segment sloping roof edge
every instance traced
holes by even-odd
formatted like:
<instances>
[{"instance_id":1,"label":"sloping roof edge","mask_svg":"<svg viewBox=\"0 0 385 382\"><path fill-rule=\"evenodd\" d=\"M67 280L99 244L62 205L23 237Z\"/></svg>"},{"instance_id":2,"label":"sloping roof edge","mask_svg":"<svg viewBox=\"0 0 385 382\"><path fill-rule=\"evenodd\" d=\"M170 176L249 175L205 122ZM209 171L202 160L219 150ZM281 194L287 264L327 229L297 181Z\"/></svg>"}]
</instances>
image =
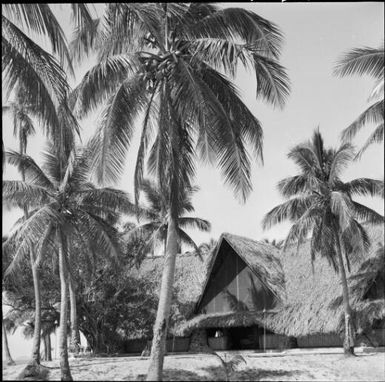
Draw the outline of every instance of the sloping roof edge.
<instances>
[{"instance_id":1,"label":"sloping roof edge","mask_svg":"<svg viewBox=\"0 0 385 382\"><path fill-rule=\"evenodd\" d=\"M218 253L221 247L224 239L227 243L240 258L246 263L249 268L253 273L267 289L271 291L279 300L282 300L282 296L279 296L276 291L269 287L260 277L255 271L253 265L252 267L247 258L241 253L239 253L232 243L231 236L236 236L228 233L222 233L214 250L213 251L214 254L210 260L210 263L206 274L206 278L199 298L194 308L194 313L196 314L206 290L212 273L213 267L217 259ZM244 237L242 237L243 239L255 242L257 241ZM277 257L277 261L280 265L280 261ZM265 245L270 246L267 244L263 243ZM260 244L262 243L256 242Z\"/></svg>"}]
</instances>

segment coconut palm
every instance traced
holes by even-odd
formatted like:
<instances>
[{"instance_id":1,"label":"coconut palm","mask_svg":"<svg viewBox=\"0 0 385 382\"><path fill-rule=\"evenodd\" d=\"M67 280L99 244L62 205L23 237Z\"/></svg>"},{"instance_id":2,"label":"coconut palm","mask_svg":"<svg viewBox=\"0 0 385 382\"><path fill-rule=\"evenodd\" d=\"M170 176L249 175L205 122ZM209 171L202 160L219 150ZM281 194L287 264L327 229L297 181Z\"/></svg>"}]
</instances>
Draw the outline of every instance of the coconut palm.
<instances>
[{"instance_id":1,"label":"coconut palm","mask_svg":"<svg viewBox=\"0 0 385 382\"><path fill-rule=\"evenodd\" d=\"M61 294L59 342L60 361L62 380L72 380L68 362L67 341L67 311L68 281L70 269L68 265L69 254L73 255L75 242L87 253L91 256L98 254L117 256L119 249L116 231L104 220L107 215L133 211L133 207L127 195L123 192L108 188L96 188L88 181L90 165L88 150L80 151L73 149L64 167L57 148L50 144L44 155L44 168L39 167L31 157L21 155L15 152L7 152L8 163L24 167L26 181L3 181L3 201L10 206L23 207L27 201L30 208L28 219L21 219L19 226L10 236L6 243L17 243L17 250L7 272L12 272L17 266L20 261L33 247L36 251L35 265L38 267L45 257L54 254L58 254Z\"/></svg>"},{"instance_id":2,"label":"coconut palm","mask_svg":"<svg viewBox=\"0 0 385 382\"><path fill-rule=\"evenodd\" d=\"M19 155L26 155L28 141L28 137L34 134L35 130L31 115L33 112L33 108L27 102L26 92L23 86L17 86L15 100L7 105L2 107L3 111L11 114L13 119L13 133L19 142ZM35 320L31 360L27 366L27 368L33 370L36 365L40 364L40 330L41 310L40 287L40 282L38 269L34 264L35 261L33 249L29 254L33 278L35 295ZM28 205L26 204L23 209L25 218L28 219ZM20 167L21 176L23 181L25 181L25 174L24 169Z\"/></svg>"},{"instance_id":3,"label":"coconut palm","mask_svg":"<svg viewBox=\"0 0 385 382\"><path fill-rule=\"evenodd\" d=\"M153 252L158 244L164 245L164 251L166 251L166 243L168 222L169 204L168 188L159 189L156 183L146 178L141 184L140 188L148 203L148 207L141 207L142 213L149 221L145 223L131 228L124 236L124 240L139 239L145 243L137 255L137 261L140 262L149 252ZM177 222L179 245L179 253L182 244L193 247L198 255L200 255L200 250L196 244L184 229L187 228L195 228L205 232L209 231L211 227L210 223L202 218L182 216L186 213L190 213L194 211L191 199L194 193L198 191L198 187L191 187L193 188L183 190L182 200L179 217Z\"/></svg>"},{"instance_id":4,"label":"coconut palm","mask_svg":"<svg viewBox=\"0 0 385 382\"><path fill-rule=\"evenodd\" d=\"M345 327L344 350L346 354L354 354L354 336L345 267L350 271L350 258L356 256L363 256L371 243L362 222L378 223L383 221L383 217L371 209L355 201L352 196L384 196L384 186L383 181L366 178L359 178L344 183L340 177L344 169L354 157L354 150L350 144L343 144L337 149L326 149L323 144L323 140L319 131L315 131L311 141L295 146L288 155L300 168L301 174L284 179L278 183L278 190L287 201L268 212L263 219L263 225L265 229L285 220L290 220L293 224L285 241L283 250L293 243L297 243L297 249L309 235L311 244L311 258L312 264L316 255L326 257L335 270L340 273L345 315Z\"/></svg>"},{"instance_id":5,"label":"coconut palm","mask_svg":"<svg viewBox=\"0 0 385 382\"><path fill-rule=\"evenodd\" d=\"M2 55L3 87L8 97L17 86L24 87L28 103L42 122L45 129L52 137L57 128L58 122L56 111L66 98L68 87L66 76L62 66L74 75L71 58L68 49L65 35L50 6L42 3L32 3L18 4L2 4ZM92 20L88 7L84 4L74 3L70 5L73 13L73 20L77 26L88 25ZM36 34L48 40L52 54L49 53L34 41Z\"/></svg>"},{"instance_id":6,"label":"coconut palm","mask_svg":"<svg viewBox=\"0 0 385 382\"><path fill-rule=\"evenodd\" d=\"M234 85L221 71L234 77L239 64L254 71L257 81L257 95L276 106L282 106L289 91L288 80L284 69L278 62L282 34L275 25L250 11L236 8L220 9L213 5L195 3L143 4L123 3L107 5L104 22L95 20L93 28L80 30L73 44L76 52L88 52L92 47L98 50L99 63L88 72L76 90L78 97L75 109L81 115L85 115L102 102L108 100L100 123L99 140L94 142L99 181L115 182L122 173L125 155L130 144L137 115L144 116L134 179L136 202L143 175L143 165L149 150L149 169L161 185L170 184L170 209L164 279L160 293L159 312L154 331L154 338L148 379L161 379L176 254L177 248L178 191L190 187L195 171L194 163L197 156L207 162L217 161L227 184L232 186L237 196L244 200L251 191L250 160L246 147L250 145L256 158L262 159L262 129L259 122L242 102Z\"/></svg>"},{"instance_id":7,"label":"coconut palm","mask_svg":"<svg viewBox=\"0 0 385 382\"><path fill-rule=\"evenodd\" d=\"M375 126L374 130L356 155L358 159L366 149L373 143L382 143L384 135L384 46L382 42L382 46L376 49L368 47L353 49L345 54L339 61L335 69L335 73L340 76L354 75L355 74L361 75L368 74L376 80L376 84L368 101L374 101L371 106L361 113L359 117L342 132L342 140L349 143L363 127L372 122Z\"/></svg>"}]
</instances>

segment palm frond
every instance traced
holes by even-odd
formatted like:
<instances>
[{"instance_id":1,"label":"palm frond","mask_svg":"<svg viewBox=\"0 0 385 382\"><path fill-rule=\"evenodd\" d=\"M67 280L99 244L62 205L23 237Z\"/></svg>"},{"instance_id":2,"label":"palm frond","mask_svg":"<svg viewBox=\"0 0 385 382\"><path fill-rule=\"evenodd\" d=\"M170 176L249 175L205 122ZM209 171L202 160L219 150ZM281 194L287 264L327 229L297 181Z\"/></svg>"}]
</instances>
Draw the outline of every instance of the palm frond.
<instances>
[{"instance_id":1,"label":"palm frond","mask_svg":"<svg viewBox=\"0 0 385 382\"><path fill-rule=\"evenodd\" d=\"M334 180L338 178L342 171L347 167L354 157L354 147L349 144L345 142L334 154L330 165L329 174L329 182L333 182Z\"/></svg>"},{"instance_id":2,"label":"palm frond","mask_svg":"<svg viewBox=\"0 0 385 382\"><path fill-rule=\"evenodd\" d=\"M76 195L79 204L82 205L83 203L103 208L104 207L111 211L132 215L135 213L136 209L129 196L126 192L118 190L111 188L99 188L99 189L77 192Z\"/></svg>"},{"instance_id":3,"label":"palm frond","mask_svg":"<svg viewBox=\"0 0 385 382\"><path fill-rule=\"evenodd\" d=\"M312 196L297 196L277 206L267 213L263 218L262 223L263 229L267 229L276 224L283 222L284 220L295 221L300 218L311 205L313 201L314 197Z\"/></svg>"},{"instance_id":4,"label":"palm frond","mask_svg":"<svg viewBox=\"0 0 385 382\"><path fill-rule=\"evenodd\" d=\"M15 271L20 264L20 262L38 243L41 238L45 236L46 228L49 223L61 225L62 218L58 212L48 206L44 206L31 215L24 223L8 240L12 241L14 239L17 244L17 250L10 265L5 272L4 276L5 276Z\"/></svg>"},{"instance_id":5,"label":"palm frond","mask_svg":"<svg viewBox=\"0 0 385 382\"><path fill-rule=\"evenodd\" d=\"M322 218L322 210L319 206L314 207L312 206L298 218L292 226L284 242L283 251L287 250L288 246L292 245L293 243L297 243L297 250L307 237L310 231L319 223Z\"/></svg>"},{"instance_id":6,"label":"palm frond","mask_svg":"<svg viewBox=\"0 0 385 382\"><path fill-rule=\"evenodd\" d=\"M177 233L178 231L178 236L181 242L182 243L191 247L194 249L194 253L198 256L201 261L203 261L203 258L200 249L191 237L183 230L179 228L178 227Z\"/></svg>"},{"instance_id":7,"label":"palm frond","mask_svg":"<svg viewBox=\"0 0 385 382\"><path fill-rule=\"evenodd\" d=\"M274 106L277 106L283 108L290 91L290 83L284 67L275 61L254 53L253 55L254 61L254 69L256 74L257 84L257 93L256 91L257 98L261 98L269 102Z\"/></svg>"},{"instance_id":8,"label":"palm frond","mask_svg":"<svg viewBox=\"0 0 385 382\"><path fill-rule=\"evenodd\" d=\"M76 95L76 102L74 108L76 114L81 117L85 116L110 97L112 93L117 90L124 80L126 80L131 73L135 72L138 63L135 55L123 54L109 57L97 64L88 71L83 78L81 83L76 88L74 92Z\"/></svg>"},{"instance_id":9,"label":"palm frond","mask_svg":"<svg viewBox=\"0 0 385 382\"><path fill-rule=\"evenodd\" d=\"M180 217L178 220L178 225L183 228L193 228L197 229L201 231L208 232L211 230L211 225L209 221L202 219L194 217Z\"/></svg>"},{"instance_id":10,"label":"palm frond","mask_svg":"<svg viewBox=\"0 0 385 382\"><path fill-rule=\"evenodd\" d=\"M35 185L42 187L48 190L53 190L54 188L52 183L42 170L31 157L22 155L15 151L11 150L5 153L8 163L17 167L24 170L26 182Z\"/></svg>"},{"instance_id":11,"label":"palm frond","mask_svg":"<svg viewBox=\"0 0 385 382\"><path fill-rule=\"evenodd\" d=\"M343 55L339 60L334 70L334 74L340 76L344 76L356 74L361 75L366 74L376 78L384 78L384 50L383 46L379 49L367 47L353 49Z\"/></svg>"},{"instance_id":12,"label":"palm frond","mask_svg":"<svg viewBox=\"0 0 385 382\"><path fill-rule=\"evenodd\" d=\"M232 122L236 124L245 140L251 147L255 157L263 162L262 148L263 144L263 133L261 124L255 116L250 111L242 101L240 97L239 92L235 86L224 76L207 66L203 69L202 78L213 92L227 113ZM210 131L211 120L208 120L206 130ZM213 147L212 143L209 147ZM200 129L200 134L202 130Z\"/></svg>"},{"instance_id":13,"label":"palm frond","mask_svg":"<svg viewBox=\"0 0 385 382\"><path fill-rule=\"evenodd\" d=\"M363 205L355 201L353 201L353 208L354 213L358 219L362 222L366 222L372 224L383 224L384 222L384 217L375 211L370 208Z\"/></svg>"},{"instance_id":14,"label":"palm frond","mask_svg":"<svg viewBox=\"0 0 385 382\"><path fill-rule=\"evenodd\" d=\"M15 181L3 180L3 201L10 205L19 206L17 207L23 208L27 205L33 208L33 207L40 206L53 201L53 199L49 192L43 187L36 185L29 184L25 182L21 181Z\"/></svg>"},{"instance_id":15,"label":"palm frond","mask_svg":"<svg viewBox=\"0 0 385 382\"><path fill-rule=\"evenodd\" d=\"M88 56L93 53L100 43L99 40L100 30L102 23L99 17L96 19L92 19L78 26L75 30L71 41L69 45L70 54L75 63L79 64L83 58Z\"/></svg>"},{"instance_id":16,"label":"palm frond","mask_svg":"<svg viewBox=\"0 0 385 382\"><path fill-rule=\"evenodd\" d=\"M48 4L40 3L40 4L27 3L23 4L7 4L2 8L7 17L31 31L47 36L51 43L53 53L58 55L61 64L66 66L70 72L74 77L74 73L65 35L58 21L52 12Z\"/></svg>"},{"instance_id":17,"label":"palm frond","mask_svg":"<svg viewBox=\"0 0 385 382\"><path fill-rule=\"evenodd\" d=\"M343 142L350 142L362 128L366 125L370 123L379 124L383 123L384 119L384 99L376 102L367 109L351 124L347 128L343 130L341 134L341 138Z\"/></svg>"},{"instance_id":18,"label":"palm frond","mask_svg":"<svg viewBox=\"0 0 385 382\"><path fill-rule=\"evenodd\" d=\"M152 115L154 107L153 108L153 103L156 92L156 86L152 92L151 96L149 100L144 118L142 130L135 168L134 177L134 189L135 205L138 205L140 189L143 182L143 166L146 154L148 149L149 141L152 135L154 128L153 123L154 115Z\"/></svg>"},{"instance_id":19,"label":"palm frond","mask_svg":"<svg viewBox=\"0 0 385 382\"><path fill-rule=\"evenodd\" d=\"M330 207L331 211L339 221L339 226L342 231L350 225L353 218L354 203L348 195L344 193L336 191L332 191L330 198Z\"/></svg>"},{"instance_id":20,"label":"palm frond","mask_svg":"<svg viewBox=\"0 0 385 382\"><path fill-rule=\"evenodd\" d=\"M376 127L374 131L369 137L361 148L357 153L355 159L360 159L362 155L367 149L368 147L374 143L379 143L383 142L384 138L384 123L382 123Z\"/></svg>"},{"instance_id":21,"label":"palm frond","mask_svg":"<svg viewBox=\"0 0 385 382\"><path fill-rule=\"evenodd\" d=\"M307 176L301 174L296 176L289 177L282 180L278 183L277 187L281 195L285 198L289 198L298 194L307 192L311 191L309 179Z\"/></svg>"},{"instance_id":22,"label":"palm frond","mask_svg":"<svg viewBox=\"0 0 385 382\"><path fill-rule=\"evenodd\" d=\"M232 39L236 40L239 39L244 42L249 44L258 43L262 54L269 56L275 57L279 56L282 40L282 35L277 26L253 12L240 8L235 8L217 9L213 8L209 11L206 7L207 16L198 18L186 28L185 33L188 39L202 38L206 37Z\"/></svg>"},{"instance_id":23,"label":"palm frond","mask_svg":"<svg viewBox=\"0 0 385 382\"><path fill-rule=\"evenodd\" d=\"M109 182L116 182L123 171L125 158L127 149L130 144L136 118L144 106L147 98L145 83L137 75L121 85L119 89L110 100L103 112L99 128L97 134L94 138L93 146L94 154L94 164L97 170L97 178L100 183Z\"/></svg>"},{"instance_id":24,"label":"palm frond","mask_svg":"<svg viewBox=\"0 0 385 382\"><path fill-rule=\"evenodd\" d=\"M101 59L134 47L139 52L145 43L145 39L150 32L153 35L158 46L164 50L164 39L161 30L162 17L160 16L159 5L154 3L119 3L115 4L110 4L107 9L105 19L105 31L103 48L99 55Z\"/></svg>"},{"instance_id":25,"label":"palm frond","mask_svg":"<svg viewBox=\"0 0 385 382\"><path fill-rule=\"evenodd\" d=\"M357 178L351 181L343 183L343 189L350 193L351 195L364 196L375 196L384 197L384 180L379 180L368 178Z\"/></svg>"},{"instance_id":26,"label":"palm frond","mask_svg":"<svg viewBox=\"0 0 385 382\"><path fill-rule=\"evenodd\" d=\"M2 22L3 42L10 47L5 51L3 49L3 54L5 61L3 64L3 72L11 65L10 61L17 57L17 54L24 59L26 65L34 71L49 92L53 102L57 101L56 105L58 106L64 98L67 90L68 86L65 80L65 75L60 66L53 57L36 44L4 16L2 16ZM24 86L24 90L28 90L28 86ZM14 80L11 84L16 81Z\"/></svg>"}]
</instances>

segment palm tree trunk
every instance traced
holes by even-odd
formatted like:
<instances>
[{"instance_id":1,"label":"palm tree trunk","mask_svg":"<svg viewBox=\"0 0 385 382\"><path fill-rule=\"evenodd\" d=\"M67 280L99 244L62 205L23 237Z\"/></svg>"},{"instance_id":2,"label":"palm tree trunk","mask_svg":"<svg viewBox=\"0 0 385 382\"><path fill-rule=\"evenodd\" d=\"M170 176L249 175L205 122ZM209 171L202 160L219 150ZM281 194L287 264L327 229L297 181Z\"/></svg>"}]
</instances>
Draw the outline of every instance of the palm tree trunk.
<instances>
[{"instance_id":1,"label":"palm tree trunk","mask_svg":"<svg viewBox=\"0 0 385 382\"><path fill-rule=\"evenodd\" d=\"M33 252L34 251L30 250L30 259L32 271L34 288L35 302L35 311L34 330L33 339L32 354L32 358L31 363L36 364L40 364L40 348L41 338L40 334L41 330L41 301L40 284L39 273L37 264L35 264Z\"/></svg>"},{"instance_id":2,"label":"palm tree trunk","mask_svg":"<svg viewBox=\"0 0 385 382\"><path fill-rule=\"evenodd\" d=\"M48 333L46 334L45 335L43 340L44 348L44 361L52 361L51 343L50 334Z\"/></svg>"},{"instance_id":3,"label":"palm tree trunk","mask_svg":"<svg viewBox=\"0 0 385 382\"><path fill-rule=\"evenodd\" d=\"M154 327L153 338L150 357L149 367L147 377L147 381L162 381L162 376L163 366L166 347L166 342L168 323L170 313L172 292L178 243L177 242L177 238L176 223L171 213L168 221L167 242L167 248L164 265L157 314L156 321Z\"/></svg>"},{"instance_id":4,"label":"palm tree trunk","mask_svg":"<svg viewBox=\"0 0 385 382\"><path fill-rule=\"evenodd\" d=\"M2 321L2 327L4 343L5 352L6 362L7 365L15 365L15 363L11 356L8 343L6 329L5 331L4 321Z\"/></svg>"},{"instance_id":5,"label":"palm tree trunk","mask_svg":"<svg viewBox=\"0 0 385 382\"><path fill-rule=\"evenodd\" d=\"M46 337L47 339L47 361L52 361L52 354L51 339L51 335L49 332Z\"/></svg>"},{"instance_id":6,"label":"palm tree trunk","mask_svg":"<svg viewBox=\"0 0 385 382\"><path fill-rule=\"evenodd\" d=\"M32 249L30 249L30 260L32 272L34 289L35 305L35 313L34 332L33 336L32 357L28 365L30 366L39 365L40 363L40 345L41 339L40 335L41 327L41 306L40 281L39 276L38 267L35 263L34 255ZM19 150L21 155L26 155L27 137L24 131L23 132L20 125L19 128ZM26 204L24 207L24 217L27 219L29 215L28 212L28 207ZM25 181L25 171L22 166L21 171L22 181Z\"/></svg>"},{"instance_id":7,"label":"palm tree trunk","mask_svg":"<svg viewBox=\"0 0 385 382\"><path fill-rule=\"evenodd\" d=\"M351 314L351 309L349 301L349 294L344 263L343 264L342 249L342 245L341 234L337 231L337 254L338 260L342 286L343 298L345 326L344 340L343 343L344 353L347 355L354 355L354 331Z\"/></svg>"},{"instance_id":8,"label":"palm tree trunk","mask_svg":"<svg viewBox=\"0 0 385 382\"><path fill-rule=\"evenodd\" d=\"M67 301L68 297L67 293L68 289L67 277L67 273L63 250L63 244L61 240L61 233L58 232L59 252L59 272L60 276L61 296L60 320L59 335L59 355L60 359L61 379L63 381L72 381L72 376L71 376L68 358L67 339Z\"/></svg>"},{"instance_id":9,"label":"palm tree trunk","mask_svg":"<svg viewBox=\"0 0 385 382\"><path fill-rule=\"evenodd\" d=\"M75 287L73 282L69 276L69 283L70 305L70 310L71 332L70 349L77 355L80 351L80 336L78 324L77 313L76 300L76 296Z\"/></svg>"}]
</instances>

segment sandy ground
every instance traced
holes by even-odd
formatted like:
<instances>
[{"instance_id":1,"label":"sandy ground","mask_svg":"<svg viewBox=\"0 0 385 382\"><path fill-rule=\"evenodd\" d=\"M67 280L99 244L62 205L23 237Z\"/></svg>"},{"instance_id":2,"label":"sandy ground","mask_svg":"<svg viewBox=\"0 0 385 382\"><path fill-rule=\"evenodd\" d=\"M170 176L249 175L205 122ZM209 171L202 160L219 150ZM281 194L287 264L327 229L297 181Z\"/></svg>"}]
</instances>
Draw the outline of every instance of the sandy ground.
<instances>
[{"instance_id":1,"label":"sandy ground","mask_svg":"<svg viewBox=\"0 0 385 382\"><path fill-rule=\"evenodd\" d=\"M269 356L262 357L252 353L243 353L246 362L237 366L236 370L230 372L229 380L254 381L377 381L385 381L385 353L359 354L355 357L347 358L342 354L312 354ZM95 380L115 380L144 381L149 361L138 357L112 357L110 358L84 358L70 359L71 372L74 380L90 381ZM222 364L216 356L207 354L199 354L189 355L170 355L165 358L164 380L177 381L177 380L200 381L227 380ZM18 364L14 366L3 365L3 380L14 380L25 364ZM49 368L48 380L60 380L60 372L58 360L42 363ZM233 355L226 354L226 360L230 359Z\"/></svg>"}]
</instances>

